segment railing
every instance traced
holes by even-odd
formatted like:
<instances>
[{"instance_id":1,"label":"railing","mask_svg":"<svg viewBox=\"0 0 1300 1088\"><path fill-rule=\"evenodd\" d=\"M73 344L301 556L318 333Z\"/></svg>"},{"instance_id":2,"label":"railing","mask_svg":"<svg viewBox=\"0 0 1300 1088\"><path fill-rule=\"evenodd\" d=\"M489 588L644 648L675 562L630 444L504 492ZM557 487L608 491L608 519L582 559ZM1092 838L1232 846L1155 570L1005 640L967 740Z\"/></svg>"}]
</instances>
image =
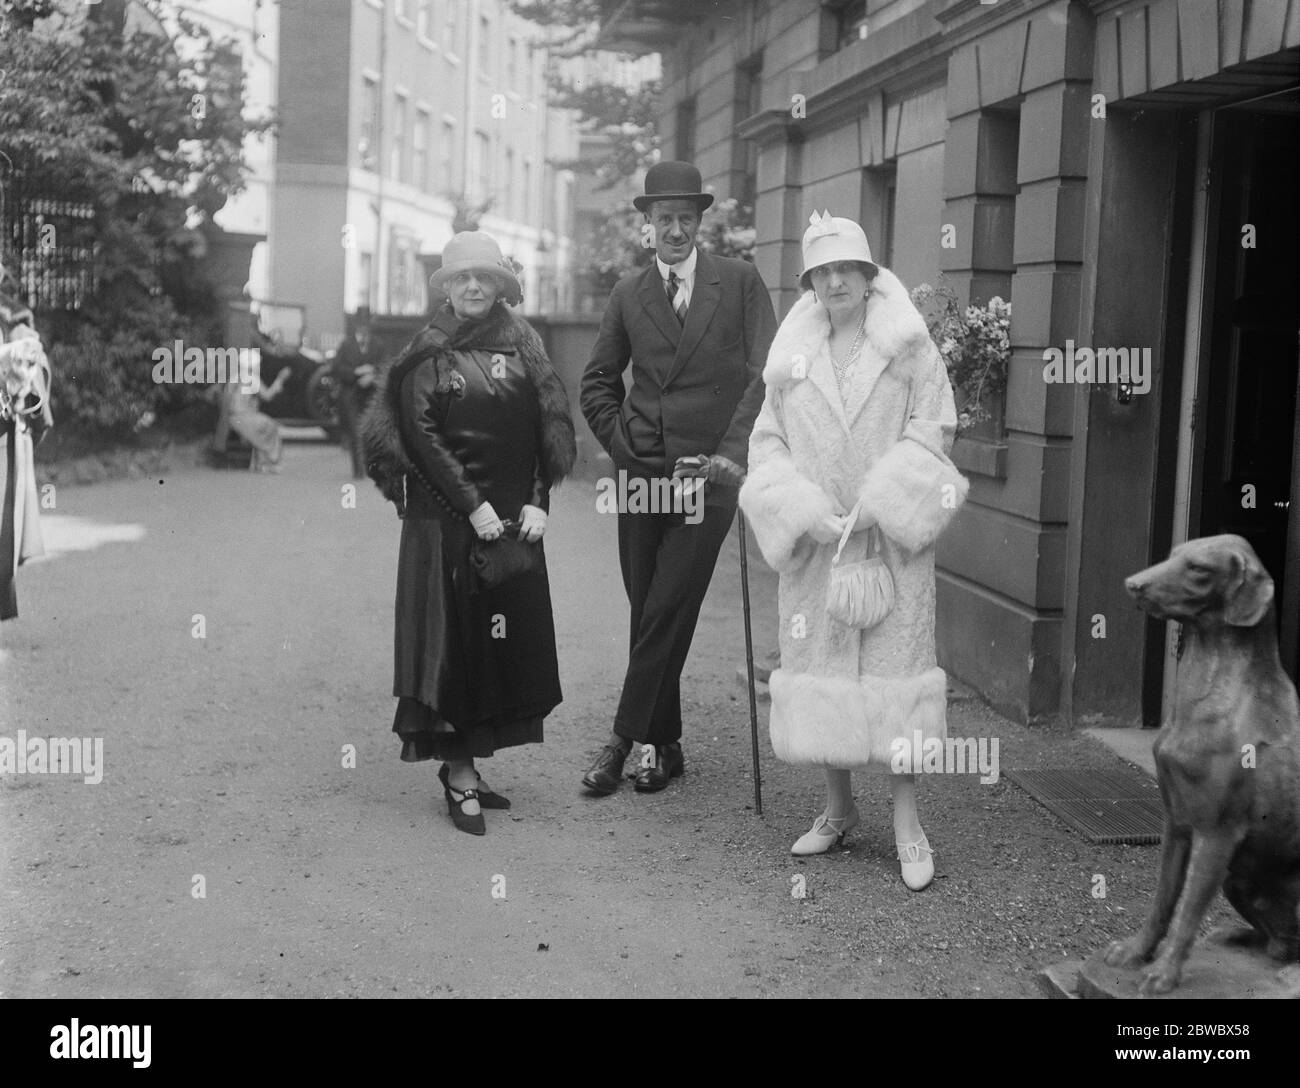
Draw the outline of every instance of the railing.
<instances>
[{"instance_id":1,"label":"railing","mask_svg":"<svg viewBox=\"0 0 1300 1088\"><path fill-rule=\"evenodd\" d=\"M95 237L95 210L89 202L59 199L25 190L21 174L0 174L0 259L5 267L10 288L21 295L35 311L79 310L95 287L93 264Z\"/></svg>"}]
</instances>

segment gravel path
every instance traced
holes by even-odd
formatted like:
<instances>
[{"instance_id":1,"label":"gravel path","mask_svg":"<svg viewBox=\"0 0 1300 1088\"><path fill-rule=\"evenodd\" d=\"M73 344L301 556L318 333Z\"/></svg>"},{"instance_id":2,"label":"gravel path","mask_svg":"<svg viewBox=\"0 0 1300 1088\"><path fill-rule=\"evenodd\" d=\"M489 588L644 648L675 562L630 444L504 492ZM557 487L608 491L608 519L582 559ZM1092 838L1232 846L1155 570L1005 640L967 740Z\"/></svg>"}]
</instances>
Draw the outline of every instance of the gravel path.
<instances>
[{"instance_id":1,"label":"gravel path","mask_svg":"<svg viewBox=\"0 0 1300 1088\"><path fill-rule=\"evenodd\" d=\"M787 851L821 808L820 774L775 762L761 721L765 816L753 815L746 700L734 677L744 649L734 533L707 599L685 679L687 776L658 796L583 797L578 780L609 727L625 652L626 603L618 577L613 518L596 514L592 485L572 482L556 494L548 543L565 702L548 721L546 745L507 752L483 765L489 781L515 801L511 814L489 813L486 838L458 835L448 821L431 765L401 765L391 727L391 611L399 523L368 482L358 486L356 509L343 507L344 455L333 446L291 443L282 476L192 470L164 477L60 488L47 532L56 554L19 572L21 620L0 627L0 735L104 737L105 780L93 787L63 776L0 776L0 996L1034 996L1033 973L1056 959L1084 955L1138 925L1154 887L1156 848L1092 847L1007 780L984 786L972 775L925 780L921 815L937 853L938 879L921 896L899 881L884 782L861 781L862 824L842 852L796 860ZM1071 731L1013 726L968 697L951 704L950 734L997 736L1002 768L1118 764L1108 751ZM752 579L758 649L775 646L775 579L757 560ZM1106 877L1107 898L1093 898L1094 874ZM346 745L355 746L356 768L343 767ZM191 637L199 613L207 637Z\"/></svg>"}]
</instances>

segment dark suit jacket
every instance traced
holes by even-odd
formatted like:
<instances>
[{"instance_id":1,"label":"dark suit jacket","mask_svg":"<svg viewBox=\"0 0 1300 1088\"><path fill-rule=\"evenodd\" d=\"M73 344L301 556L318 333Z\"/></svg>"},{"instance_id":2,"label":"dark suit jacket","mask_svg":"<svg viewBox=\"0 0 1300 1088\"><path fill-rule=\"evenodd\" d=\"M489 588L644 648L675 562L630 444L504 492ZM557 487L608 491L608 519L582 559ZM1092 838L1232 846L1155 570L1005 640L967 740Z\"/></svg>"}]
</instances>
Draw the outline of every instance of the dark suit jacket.
<instances>
[{"instance_id":1,"label":"dark suit jacket","mask_svg":"<svg viewBox=\"0 0 1300 1088\"><path fill-rule=\"evenodd\" d=\"M670 475L678 457L717 453L744 467L747 463L748 439L764 396L762 373L777 324L768 292L755 266L743 260L717 257L698 250L695 281L685 325L680 327L673 313L656 262L621 279L611 293L593 352L581 381L580 406L591 430L618 467L640 475ZM623 372L632 361L632 384L625 396Z\"/></svg>"},{"instance_id":2,"label":"dark suit jacket","mask_svg":"<svg viewBox=\"0 0 1300 1088\"><path fill-rule=\"evenodd\" d=\"M372 332L366 350L362 351L355 335L349 335L341 344L331 362L331 371L340 385L340 396L345 403L344 407L354 408L359 414L372 398L375 386L363 387L358 384L356 369L364 364L372 365L377 369L385 360L385 354Z\"/></svg>"},{"instance_id":3,"label":"dark suit jacket","mask_svg":"<svg viewBox=\"0 0 1300 1088\"><path fill-rule=\"evenodd\" d=\"M347 386L356 386L357 380L356 369L364 364L368 364L377 367L385 360L386 354L372 333L365 351L362 351L358 342L354 335L349 335L340 346L331 362L331 368L340 383Z\"/></svg>"}]
</instances>

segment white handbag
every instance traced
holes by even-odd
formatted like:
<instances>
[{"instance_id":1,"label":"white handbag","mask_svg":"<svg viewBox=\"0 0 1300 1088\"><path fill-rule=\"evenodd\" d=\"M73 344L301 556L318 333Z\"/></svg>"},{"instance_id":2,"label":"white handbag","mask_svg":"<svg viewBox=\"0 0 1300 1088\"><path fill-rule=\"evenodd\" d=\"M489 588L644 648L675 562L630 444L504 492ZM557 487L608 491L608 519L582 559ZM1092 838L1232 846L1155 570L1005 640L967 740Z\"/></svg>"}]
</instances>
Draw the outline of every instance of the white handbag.
<instances>
[{"instance_id":1,"label":"white handbag","mask_svg":"<svg viewBox=\"0 0 1300 1088\"><path fill-rule=\"evenodd\" d=\"M880 532L878 526L871 526L869 540L870 556L864 560L846 564L841 563L842 554L855 525L861 506L859 502L850 514L831 565L827 597L827 611L832 618L849 627L869 629L882 621L891 612L894 602L894 585L889 569L880 553Z\"/></svg>"}]
</instances>

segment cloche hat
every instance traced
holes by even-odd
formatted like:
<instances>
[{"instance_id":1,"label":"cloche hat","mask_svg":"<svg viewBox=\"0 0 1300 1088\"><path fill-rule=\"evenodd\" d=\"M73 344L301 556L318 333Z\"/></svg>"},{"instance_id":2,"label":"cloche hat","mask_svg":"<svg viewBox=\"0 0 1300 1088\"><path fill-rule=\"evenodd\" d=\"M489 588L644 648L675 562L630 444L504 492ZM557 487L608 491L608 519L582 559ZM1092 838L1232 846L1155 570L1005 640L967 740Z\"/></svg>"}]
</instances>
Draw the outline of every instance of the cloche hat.
<instances>
[{"instance_id":1,"label":"cloche hat","mask_svg":"<svg viewBox=\"0 0 1300 1088\"><path fill-rule=\"evenodd\" d=\"M645 194L634 198L633 204L640 212L647 212L651 203L658 200L684 199L695 201L701 213L713 204L714 196L702 192L702 180L700 172L692 163L670 160L657 163L647 171L644 184Z\"/></svg>"},{"instance_id":2,"label":"cloche hat","mask_svg":"<svg viewBox=\"0 0 1300 1088\"><path fill-rule=\"evenodd\" d=\"M504 256L496 240L484 231L466 231L455 234L443 249L443 264L430 278L430 286L435 290L446 292L445 284L458 273L469 271L493 276L503 284L502 297L507 304L516 305L522 300L522 289L511 262Z\"/></svg>"},{"instance_id":3,"label":"cloche hat","mask_svg":"<svg viewBox=\"0 0 1300 1088\"><path fill-rule=\"evenodd\" d=\"M873 261L865 233L860 225L850 219L830 216L827 210L819 215L815 210L810 217L810 225L803 235L802 248L804 268L799 279L800 286L809 289L809 274L817 267L840 261L862 262L870 266L870 274L875 275L879 266Z\"/></svg>"}]
</instances>

